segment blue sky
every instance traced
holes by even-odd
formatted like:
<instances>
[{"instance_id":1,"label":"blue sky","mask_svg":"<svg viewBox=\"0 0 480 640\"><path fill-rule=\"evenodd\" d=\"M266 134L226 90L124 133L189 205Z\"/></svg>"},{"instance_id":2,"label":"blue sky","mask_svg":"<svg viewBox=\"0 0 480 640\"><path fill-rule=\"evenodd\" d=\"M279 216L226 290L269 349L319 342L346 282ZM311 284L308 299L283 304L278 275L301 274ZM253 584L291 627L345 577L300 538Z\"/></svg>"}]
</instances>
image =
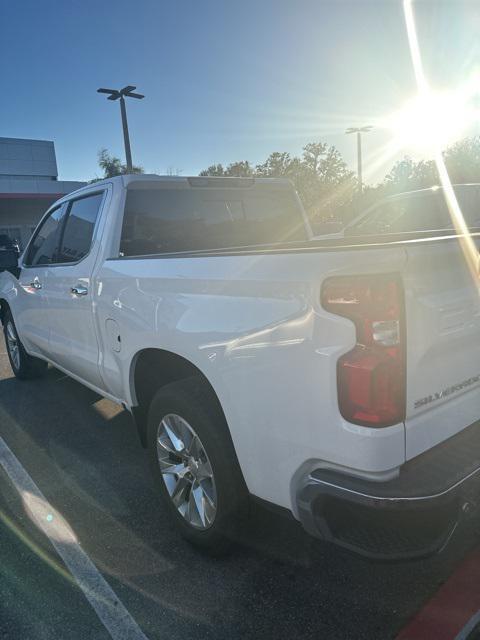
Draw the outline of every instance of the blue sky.
<instances>
[{"instance_id":1,"label":"blue sky","mask_svg":"<svg viewBox=\"0 0 480 640\"><path fill-rule=\"evenodd\" d=\"M61 179L88 179L99 174L96 155L101 146L124 158L118 103L111 103L95 92L99 86L118 87L133 83L147 98L142 101L131 101L127 104L134 162L151 171L165 173L169 167L181 170L183 175L195 174L212 163L247 159L254 163L263 161L271 151L288 151L295 155L308 141L321 140L337 146L353 169L355 156L354 139L343 134L347 126L363 124L398 108L415 90L400 0L353 1L291 0L224 0L130 1L120 0L6 1L0 3L0 43L2 94L0 102L0 136L54 139ZM455 87L472 71L480 69L480 11L476 2L422 0L414 4L425 67L429 78L438 88ZM366 164L385 143L389 133L377 129L365 138ZM369 181L381 178L392 162L374 172Z\"/></svg>"}]
</instances>

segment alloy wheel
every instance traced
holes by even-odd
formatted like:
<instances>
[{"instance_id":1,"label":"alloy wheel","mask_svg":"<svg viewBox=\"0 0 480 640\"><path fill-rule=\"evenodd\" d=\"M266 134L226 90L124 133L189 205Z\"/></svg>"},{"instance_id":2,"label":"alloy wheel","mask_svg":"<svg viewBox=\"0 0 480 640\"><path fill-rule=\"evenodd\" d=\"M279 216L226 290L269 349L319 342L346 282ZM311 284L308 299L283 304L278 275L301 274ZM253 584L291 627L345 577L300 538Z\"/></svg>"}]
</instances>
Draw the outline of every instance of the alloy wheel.
<instances>
[{"instance_id":1,"label":"alloy wheel","mask_svg":"<svg viewBox=\"0 0 480 640\"><path fill-rule=\"evenodd\" d=\"M183 418L176 414L167 414L162 419L157 431L157 456L161 474L171 500L176 509L191 526L197 529L207 529L213 524L217 509L217 494L212 466L205 449L198 435L189 423Z\"/></svg>"},{"instance_id":2,"label":"alloy wheel","mask_svg":"<svg viewBox=\"0 0 480 640\"><path fill-rule=\"evenodd\" d=\"M15 368L18 370L20 367L20 351L19 344L16 332L14 327L12 323L8 322L6 327L7 341L7 346L10 356Z\"/></svg>"}]
</instances>

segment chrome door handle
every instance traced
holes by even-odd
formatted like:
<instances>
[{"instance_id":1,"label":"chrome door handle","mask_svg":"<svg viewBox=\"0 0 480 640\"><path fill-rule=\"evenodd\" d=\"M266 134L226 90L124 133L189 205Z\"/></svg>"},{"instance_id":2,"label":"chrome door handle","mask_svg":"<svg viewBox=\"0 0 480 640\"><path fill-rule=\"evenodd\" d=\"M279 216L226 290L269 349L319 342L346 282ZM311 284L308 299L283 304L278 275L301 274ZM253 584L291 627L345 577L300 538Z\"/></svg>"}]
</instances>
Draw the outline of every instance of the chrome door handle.
<instances>
[{"instance_id":1,"label":"chrome door handle","mask_svg":"<svg viewBox=\"0 0 480 640\"><path fill-rule=\"evenodd\" d=\"M31 282L30 285L32 288L37 290L42 289L42 285L41 284L38 280L39 279L33 279L35 280Z\"/></svg>"},{"instance_id":2,"label":"chrome door handle","mask_svg":"<svg viewBox=\"0 0 480 640\"><path fill-rule=\"evenodd\" d=\"M78 285L76 286L71 288L71 293L77 296L83 296L88 294L88 290L87 288L83 286Z\"/></svg>"}]
</instances>

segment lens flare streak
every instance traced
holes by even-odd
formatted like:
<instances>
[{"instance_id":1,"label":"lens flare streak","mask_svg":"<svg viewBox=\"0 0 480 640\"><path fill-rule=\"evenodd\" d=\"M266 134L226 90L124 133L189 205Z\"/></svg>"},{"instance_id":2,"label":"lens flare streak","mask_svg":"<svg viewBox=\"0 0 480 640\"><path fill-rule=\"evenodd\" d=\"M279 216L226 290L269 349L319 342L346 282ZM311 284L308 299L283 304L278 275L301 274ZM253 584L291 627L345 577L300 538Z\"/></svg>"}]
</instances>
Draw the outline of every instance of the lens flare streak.
<instances>
[{"instance_id":1,"label":"lens flare streak","mask_svg":"<svg viewBox=\"0 0 480 640\"><path fill-rule=\"evenodd\" d=\"M460 244L470 271L480 295L480 255L472 238L455 194L444 160L440 144L438 144L434 154L434 158L445 198L453 223L458 234ZM429 99L429 89L423 67L413 11L413 0L404 0L403 5L407 33L411 58L420 98Z\"/></svg>"}]
</instances>

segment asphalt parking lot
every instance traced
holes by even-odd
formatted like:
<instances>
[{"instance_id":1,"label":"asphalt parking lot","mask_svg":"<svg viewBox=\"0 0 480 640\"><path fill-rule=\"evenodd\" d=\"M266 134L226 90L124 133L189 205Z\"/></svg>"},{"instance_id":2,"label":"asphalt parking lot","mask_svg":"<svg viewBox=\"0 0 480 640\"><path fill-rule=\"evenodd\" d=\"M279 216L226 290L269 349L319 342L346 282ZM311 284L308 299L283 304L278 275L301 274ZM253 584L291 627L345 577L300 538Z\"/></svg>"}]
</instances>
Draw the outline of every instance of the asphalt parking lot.
<instances>
[{"instance_id":1,"label":"asphalt parking lot","mask_svg":"<svg viewBox=\"0 0 480 640\"><path fill-rule=\"evenodd\" d=\"M80 544L148 639L227 638L357 638L380 639L395 638L408 621L441 586L478 541L480 526L475 516L442 555L418 562L387 564L371 563L308 538L296 524L257 507L246 539L227 559L204 558L178 538L155 495L144 454L127 413L51 368L42 380L19 382L12 377L2 340L0 344L0 434L52 506L65 517ZM0 466L0 639L36 640L64 638L107 639L111 637L51 544L28 515L24 500Z\"/></svg>"}]
</instances>

